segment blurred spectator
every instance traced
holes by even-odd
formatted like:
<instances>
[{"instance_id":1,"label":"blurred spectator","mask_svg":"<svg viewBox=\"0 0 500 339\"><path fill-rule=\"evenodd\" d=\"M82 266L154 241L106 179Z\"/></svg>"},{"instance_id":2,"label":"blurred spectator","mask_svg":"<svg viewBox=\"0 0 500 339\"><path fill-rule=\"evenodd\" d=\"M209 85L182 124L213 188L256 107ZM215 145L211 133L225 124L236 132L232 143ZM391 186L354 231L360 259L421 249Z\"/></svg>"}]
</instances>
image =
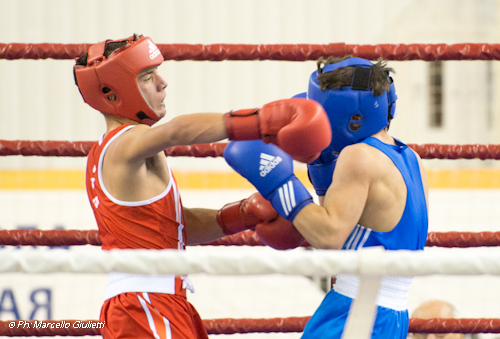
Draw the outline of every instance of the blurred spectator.
<instances>
[{"instance_id":1,"label":"blurred spectator","mask_svg":"<svg viewBox=\"0 0 500 339\"><path fill-rule=\"evenodd\" d=\"M436 318L457 318L457 311L455 307L449 303L445 301L439 300L432 300L423 303L417 307L411 315L411 318L427 319ZM415 333L408 336L412 339L457 339L464 339L464 335L459 333L450 333L446 334L440 333L431 333L427 334L423 333Z\"/></svg>"}]
</instances>

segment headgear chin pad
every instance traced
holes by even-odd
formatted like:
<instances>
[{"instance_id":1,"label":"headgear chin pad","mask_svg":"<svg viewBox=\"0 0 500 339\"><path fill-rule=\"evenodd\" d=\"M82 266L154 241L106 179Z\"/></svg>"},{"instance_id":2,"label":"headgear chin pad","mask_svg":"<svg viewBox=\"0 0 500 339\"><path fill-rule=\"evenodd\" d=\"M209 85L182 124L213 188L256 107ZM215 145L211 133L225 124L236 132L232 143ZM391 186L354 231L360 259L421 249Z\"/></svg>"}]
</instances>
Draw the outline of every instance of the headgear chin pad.
<instances>
[{"instance_id":1,"label":"headgear chin pad","mask_svg":"<svg viewBox=\"0 0 500 339\"><path fill-rule=\"evenodd\" d=\"M318 71L312 72L307 93L308 98L319 102L324 108L330 120L332 131L332 141L330 146L334 151L339 152L346 146L359 142L388 126L389 122L395 115L395 102L397 98L392 78L387 78L390 83L390 91L376 97L372 93L370 83L373 64L369 61L361 58L350 58L337 63L325 65L323 73L334 71L339 68L353 66L354 70L351 85L334 90L326 88L325 92L321 90L319 82L317 81Z\"/></svg>"},{"instance_id":2,"label":"headgear chin pad","mask_svg":"<svg viewBox=\"0 0 500 339\"><path fill-rule=\"evenodd\" d=\"M82 57L77 59L77 63L74 67L74 73L75 81L85 102L95 109L103 113L119 117L124 117L140 123L151 125L158 121L160 117L151 107L140 90L137 77L142 70L160 65L164 60L160 51L150 38L142 36L132 36L122 40L108 40L97 44L90 47L88 53ZM124 46L117 49L107 57L104 54L107 45L116 42L127 42ZM115 101L110 101L110 97L113 93L116 97Z\"/></svg>"}]
</instances>

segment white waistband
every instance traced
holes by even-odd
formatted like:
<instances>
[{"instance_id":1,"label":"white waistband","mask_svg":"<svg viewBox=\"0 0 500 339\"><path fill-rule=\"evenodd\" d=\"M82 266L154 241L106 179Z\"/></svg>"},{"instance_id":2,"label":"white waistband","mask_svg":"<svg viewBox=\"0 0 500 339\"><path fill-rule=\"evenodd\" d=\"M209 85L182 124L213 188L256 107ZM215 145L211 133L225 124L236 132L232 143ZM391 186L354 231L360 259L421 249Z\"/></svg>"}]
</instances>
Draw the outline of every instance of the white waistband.
<instances>
[{"instance_id":1,"label":"white waistband","mask_svg":"<svg viewBox=\"0 0 500 339\"><path fill-rule=\"evenodd\" d=\"M412 277L382 277L376 304L380 306L396 310L407 310L407 298L411 283L413 279ZM360 280L359 276L353 275L341 274L336 277L336 281L333 288L338 293L353 299L356 298L359 290Z\"/></svg>"},{"instance_id":2,"label":"white waistband","mask_svg":"<svg viewBox=\"0 0 500 339\"><path fill-rule=\"evenodd\" d=\"M108 274L107 288L106 289L105 300L109 299L121 293L134 292L145 292L156 293L175 294L175 275L157 275L133 274L118 272L112 272ZM193 292L195 292L191 282L187 276L181 276L182 282L183 280L182 288L186 288Z\"/></svg>"}]
</instances>

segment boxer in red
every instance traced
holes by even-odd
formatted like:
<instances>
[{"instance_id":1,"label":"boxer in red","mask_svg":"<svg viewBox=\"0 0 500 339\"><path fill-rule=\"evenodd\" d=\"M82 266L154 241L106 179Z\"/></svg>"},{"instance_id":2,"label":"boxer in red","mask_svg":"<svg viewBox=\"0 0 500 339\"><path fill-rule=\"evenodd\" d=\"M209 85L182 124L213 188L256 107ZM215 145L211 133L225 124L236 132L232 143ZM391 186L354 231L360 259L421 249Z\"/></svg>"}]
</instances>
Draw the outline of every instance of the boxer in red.
<instances>
[{"instance_id":1,"label":"boxer in red","mask_svg":"<svg viewBox=\"0 0 500 339\"><path fill-rule=\"evenodd\" d=\"M163 151L171 146L215 142L228 138L232 140L247 140L260 139L277 145L297 160L307 162L314 160L331 141L331 131L328 118L323 108L313 101L302 99L286 99L267 104L260 109L233 111L225 114L205 113L179 116L164 124L152 126L167 114L164 102L167 84L157 71L163 60L161 52L149 37L135 35L125 39L104 41L90 47L87 53L77 59L74 68L75 81L85 102L103 114L106 124L106 132L88 154L86 177L87 193L97 222L103 250L120 249L185 249L185 245L204 243L248 229L256 229L262 241L272 247L280 249L297 247L304 240L290 222L280 217L267 200L257 193L239 202L227 204L218 211L200 208L187 209L183 207L178 188ZM107 323L102 332L104 338L208 338L196 309L186 300L186 289L194 290L191 283L185 276L131 274L113 271L108 277L105 301L99 318Z\"/></svg>"}]
</instances>

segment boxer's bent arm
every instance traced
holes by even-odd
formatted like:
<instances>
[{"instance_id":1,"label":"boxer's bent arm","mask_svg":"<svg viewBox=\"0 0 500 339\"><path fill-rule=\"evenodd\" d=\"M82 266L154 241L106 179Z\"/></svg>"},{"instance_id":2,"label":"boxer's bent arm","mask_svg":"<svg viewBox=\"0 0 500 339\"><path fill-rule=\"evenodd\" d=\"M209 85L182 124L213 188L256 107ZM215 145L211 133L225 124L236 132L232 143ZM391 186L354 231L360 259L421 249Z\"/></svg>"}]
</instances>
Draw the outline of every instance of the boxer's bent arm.
<instances>
[{"instance_id":1,"label":"boxer's bent arm","mask_svg":"<svg viewBox=\"0 0 500 339\"><path fill-rule=\"evenodd\" d=\"M372 164L366 154L360 154L360 149L356 147L346 147L341 153L336 166L332 184L327 191L322 205L310 204L302 209L293 220L293 224L309 243L313 246L320 249L341 249L346 240L360 219L367 199L371 181L369 168Z\"/></svg>"},{"instance_id":2,"label":"boxer's bent arm","mask_svg":"<svg viewBox=\"0 0 500 339\"><path fill-rule=\"evenodd\" d=\"M179 145L185 145L216 142L227 138L223 114L215 113L199 113L179 116L164 124L153 127L141 124L123 134L119 139L124 143L121 154L126 158L138 161L142 161L147 158L151 157L168 148Z\"/></svg>"},{"instance_id":3,"label":"boxer's bent arm","mask_svg":"<svg viewBox=\"0 0 500 339\"><path fill-rule=\"evenodd\" d=\"M192 245L201 244L216 240L226 235L218 223L216 217L218 211L216 210L199 208L188 208L184 207L184 213L187 245Z\"/></svg>"}]
</instances>

